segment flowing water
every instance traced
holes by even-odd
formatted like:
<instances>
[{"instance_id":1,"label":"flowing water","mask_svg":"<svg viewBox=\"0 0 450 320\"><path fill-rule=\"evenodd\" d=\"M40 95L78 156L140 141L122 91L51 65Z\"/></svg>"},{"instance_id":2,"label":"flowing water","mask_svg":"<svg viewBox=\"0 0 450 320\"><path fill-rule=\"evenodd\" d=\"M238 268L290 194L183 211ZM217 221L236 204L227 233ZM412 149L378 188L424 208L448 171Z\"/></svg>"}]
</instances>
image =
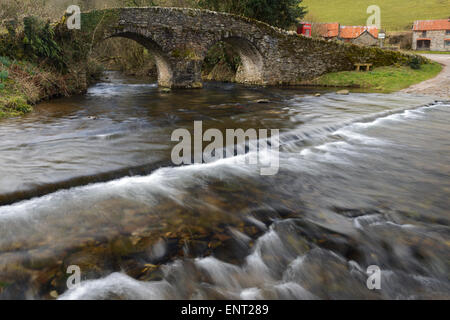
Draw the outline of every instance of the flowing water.
<instances>
[{"instance_id":1,"label":"flowing water","mask_svg":"<svg viewBox=\"0 0 450 320\"><path fill-rule=\"evenodd\" d=\"M141 83L110 73L108 79L91 87L86 95L59 99L40 104L34 113L22 118L0 121L0 299L43 299L101 299L393 299L450 298L450 104L424 97L401 94L353 93L345 97L328 91L317 97L312 89L249 88L231 84L209 84L202 90L187 90L161 93L156 85ZM261 176L258 166L223 159L213 163L176 167L171 163L171 133L178 128L193 130L194 121L202 120L204 129L280 129L280 170L276 176ZM381 290L369 290L366 284L368 267L373 265L381 268ZM68 266L80 267L82 282L77 288L67 290ZM271 100L266 104L256 103L259 98Z\"/></svg>"}]
</instances>

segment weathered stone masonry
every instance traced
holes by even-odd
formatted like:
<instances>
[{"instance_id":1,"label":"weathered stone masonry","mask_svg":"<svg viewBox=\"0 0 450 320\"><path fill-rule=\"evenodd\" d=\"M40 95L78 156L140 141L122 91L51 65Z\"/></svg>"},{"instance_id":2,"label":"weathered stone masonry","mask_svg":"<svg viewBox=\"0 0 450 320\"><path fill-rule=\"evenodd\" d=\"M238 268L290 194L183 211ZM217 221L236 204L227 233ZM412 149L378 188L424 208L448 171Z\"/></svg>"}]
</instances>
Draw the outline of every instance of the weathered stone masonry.
<instances>
[{"instance_id":1,"label":"weathered stone masonry","mask_svg":"<svg viewBox=\"0 0 450 320\"><path fill-rule=\"evenodd\" d=\"M254 20L229 14L194 9L150 7L151 8L125 8L94 11L82 14L82 31L97 42L109 37L123 37L135 40L147 48L155 57L158 69L160 86L178 88L193 88L202 86L201 70L203 61L209 49L221 40L230 43L239 54L243 62L243 67L238 72L236 79L241 83L264 85L293 85L309 80L328 72L347 70L352 70L355 62L370 62L376 65L389 65L393 63L407 63L411 56L389 51L303 37Z\"/></svg>"},{"instance_id":2,"label":"weathered stone masonry","mask_svg":"<svg viewBox=\"0 0 450 320\"><path fill-rule=\"evenodd\" d=\"M418 32L416 31L413 32L412 49L416 50L423 49L421 50L442 51L450 51L450 44L445 40L450 38L450 34L446 34L446 30L430 30L432 31L427 31L425 36L422 35L423 31ZM423 38L430 39L430 48L417 48L417 41Z\"/></svg>"}]
</instances>

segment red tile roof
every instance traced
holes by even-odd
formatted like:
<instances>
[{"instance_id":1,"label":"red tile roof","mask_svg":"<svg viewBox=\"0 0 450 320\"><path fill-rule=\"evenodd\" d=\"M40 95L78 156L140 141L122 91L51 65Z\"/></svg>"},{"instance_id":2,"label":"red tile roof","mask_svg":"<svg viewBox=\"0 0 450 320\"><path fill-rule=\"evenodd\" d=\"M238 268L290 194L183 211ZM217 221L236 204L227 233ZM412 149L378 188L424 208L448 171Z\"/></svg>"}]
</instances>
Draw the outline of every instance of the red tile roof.
<instances>
[{"instance_id":1,"label":"red tile roof","mask_svg":"<svg viewBox=\"0 0 450 320\"><path fill-rule=\"evenodd\" d=\"M314 26L319 34L323 37L330 38L337 37L339 33L339 23L316 23L318 24L314 24Z\"/></svg>"},{"instance_id":2,"label":"red tile roof","mask_svg":"<svg viewBox=\"0 0 450 320\"><path fill-rule=\"evenodd\" d=\"M377 27L357 26L342 26L340 29L340 33L339 37L345 39L353 39L358 38L363 32L367 31L373 36L378 39L378 31Z\"/></svg>"},{"instance_id":3,"label":"red tile roof","mask_svg":"<svg viewBox=\"0 0 450 320\"><path fill-rule=\"evenodd\" d=\"M414 22L413 30L416 31L427 31L446 30L450 30L450 19L443 19L441 20L419 20Z\"/></svg>"}]
</instances>

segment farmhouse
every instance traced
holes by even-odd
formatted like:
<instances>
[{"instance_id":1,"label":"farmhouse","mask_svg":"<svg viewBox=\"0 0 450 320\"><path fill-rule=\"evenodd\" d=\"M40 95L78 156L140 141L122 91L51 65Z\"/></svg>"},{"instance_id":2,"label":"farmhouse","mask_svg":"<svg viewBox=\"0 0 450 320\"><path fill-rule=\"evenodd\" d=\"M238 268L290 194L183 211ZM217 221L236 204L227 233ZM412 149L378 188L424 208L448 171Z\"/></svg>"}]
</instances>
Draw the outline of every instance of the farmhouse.
<instances>
[{"instance_id":1,"label":"farmhouse","mask_svg":"<svg viewBox=\"0 0 450 320\"><path fill-rule=\"evenodd\" d=\"M313 35L320 36L328 40L333 39L337 39L337 38L339 34L340 24L338 23L315 23L311 25L313 30Z\"/></svg>"},{"instance_id":2,"label":"farmhouse","mask_svg":"<svg viewBox=\"0 0 450 320\"><path fill-rule=\"evenodd\" d=\"M357 26L342 26L338 23L317 23L312 25L313 35L317 35L329 40L334 39L340 40L346 42L350 42L356 44L368 46L374 46L378 45L378 31L377 27Z\"/></svg>"},{"instance_id":3,"label":"farmhouse","mask_svg":"<svg viewBox=\"0 0 450 320\"><path fill-rule=\"evenodd\" d=\"M413 31L413 41L412 46L414 50L448 51L450 51L450 17L449 19L435 20L419 20L414 22Z\"/></svg>"},{"instance_id":4,"label":"farmhouse","mask_svg":"<svg viewBox=\"0 0 450 320\"><path fill-rule=\"evenodd\" d=\"M341 26L338 38L339 39L345 42L350 42L356 44L368 46L376 46L378 43L378 31L377 27L357 26Z\"/></svg>"}]
</instances>

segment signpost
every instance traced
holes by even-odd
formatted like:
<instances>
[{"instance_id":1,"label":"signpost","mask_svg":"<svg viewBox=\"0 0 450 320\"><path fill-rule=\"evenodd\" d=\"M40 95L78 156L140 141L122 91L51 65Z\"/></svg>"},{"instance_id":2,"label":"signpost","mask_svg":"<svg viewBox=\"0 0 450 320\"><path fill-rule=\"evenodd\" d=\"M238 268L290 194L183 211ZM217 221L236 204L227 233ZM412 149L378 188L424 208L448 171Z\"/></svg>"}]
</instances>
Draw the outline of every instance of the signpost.
<instances>
[{"instance_id":1,"label":"signpost","mask_svg":"<svg viewBox=\"0 0 450 320\"><path fill-rule=\"evenodd\" d=\"M386 32L385 34L384 30L380 30L380 33L379 31L378 37L380 41L380 48L383 48L384 39L386 38Z\"/></svg>"}]
</instances>

